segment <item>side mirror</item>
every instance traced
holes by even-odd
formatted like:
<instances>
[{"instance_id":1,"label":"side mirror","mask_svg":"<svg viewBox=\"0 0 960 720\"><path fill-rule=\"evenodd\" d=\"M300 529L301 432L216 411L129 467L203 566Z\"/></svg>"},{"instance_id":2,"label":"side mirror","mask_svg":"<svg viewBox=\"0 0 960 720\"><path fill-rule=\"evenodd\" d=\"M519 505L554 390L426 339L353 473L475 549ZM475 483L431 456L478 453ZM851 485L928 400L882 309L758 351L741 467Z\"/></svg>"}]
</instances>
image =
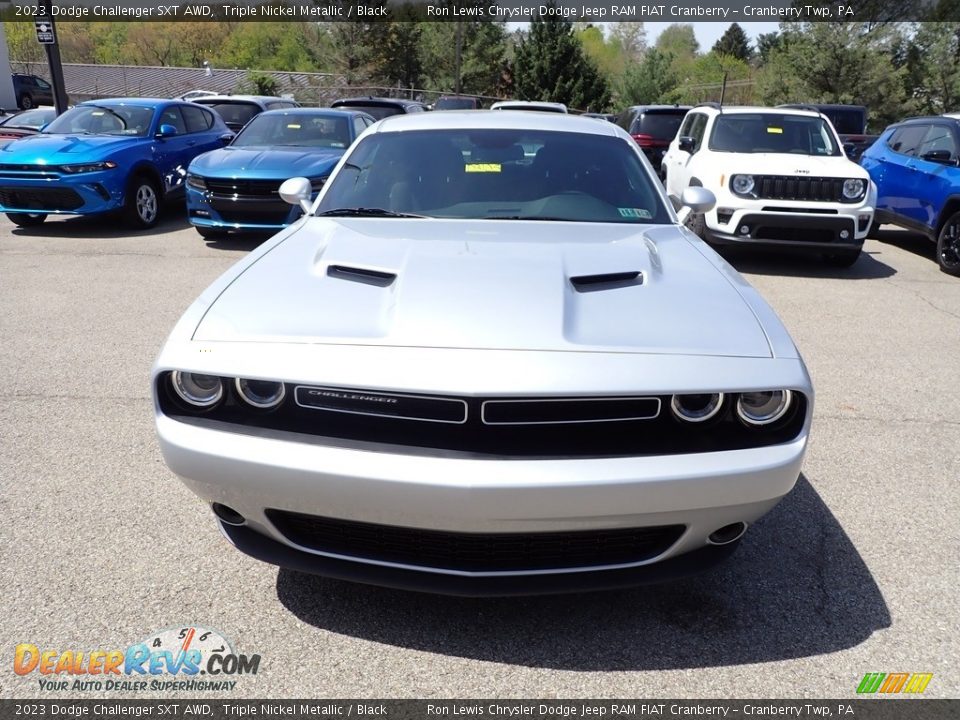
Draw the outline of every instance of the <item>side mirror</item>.
<instances>
[{"instance_id":1,"label":"side mirror","mask_svg":"<svg viewBox=\"0 0 960 720\"><path fill-rule=\"evenodd\" d=\"M849 142L844 142L843 145L843 149L848 158L853 158L856 154L856 144Z\"/></svg>"},{"instance_id":2,"label":"side mirror","mask_svg":"<svg viewBox=\"0 0 960 720\"><path fill-rule=\"evenodd\" d=\"M934 150L922 154L920 158L928 161L943 164L954 164L950 151L945 149L943 150Z\"/></svg>"},{"instance_id":3,"label":"side mirror","mask_svg":"<svg viewBox=\"0 0 960 720\"><path fill-rule=\"evenodd\" d=\"M229 144L235 137L235 133L231 132L227 132L219 136L219 140L225 144Z\"/></svg>"},{"instance_id":4,"label":"side mirror","mask_svg":"<svg viewBox=\"0 0 960 720\"><path fill-rule=\"evenodd\" d=\"M681 136L678 141L678 146L681 151L686 152L692 154L694 151L696 146L696 142L693 137L685 136Z\"/></svg>"},{"instance_id":5,"label":"side mirror","mask_svg":"<svg viewBox=\"0 0 960 720\"><path fill-rule=\"evenodd\" d=\"M305 214L310 214L312 203L312 186L310 180L304 177L295 177L287 180L282 183L279 189L279 193L282 199L289 204L294 205L299 205L303 210Z\"/></svg>"},{"instance_id":6,"label":"side mirror","mask_svg":"<svg viewBox=\"0 0 960 720\"><path fill-rule=\"evenodd\" d=\"M682 224L692 214L701 214L713 209L716 203L716 198L713 192L703 187L687 187L682 192L680 200L681 207L678 211L678 216Z\"/></svg>"},{"instance_id":7,"label":"side mirror","mask_svg":"<svg viewBox=\"0 0 960 720\"><path fill-rule=\"evenodd\" d=\"M161 124L156 135L157 138L162 138L171 137L177 135L177 130L175 126L167 124Z\"/></svg>"}]
</instances>

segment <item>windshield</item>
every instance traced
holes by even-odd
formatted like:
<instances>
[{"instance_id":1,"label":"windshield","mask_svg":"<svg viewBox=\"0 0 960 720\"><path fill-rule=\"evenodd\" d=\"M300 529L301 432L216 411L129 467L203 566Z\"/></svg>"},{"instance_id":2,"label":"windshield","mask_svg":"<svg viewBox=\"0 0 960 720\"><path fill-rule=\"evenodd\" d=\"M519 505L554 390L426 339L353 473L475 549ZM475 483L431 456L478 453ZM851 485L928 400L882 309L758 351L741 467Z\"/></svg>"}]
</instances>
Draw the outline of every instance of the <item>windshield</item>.
<instances>
[{"instance_id":1,"label":"windshield","mask_svg":"<svg viewBox=\"0 0 960 720\"><path fill-rule=\"evenodd\" d=\"M197 102L215 111L224 121L230 129L238 130L244 126L255 116L261 112L261 108L255 103L243 101L229 101L203 102L203 98L198 98Z\"/></svg>"},{"instance_id":2,"label":"windshield","mask_svg":"<svg viewBox=\"0 0 960 720\"><path fill-rule=\"evenodd\" d=\"M714 151L744 153L782 153L824 156L835 156L841 154L830 127L821 117L767 113L738 113L717 115L709 143L709 148Z\"/></svg>"},{"instance_id":3,"label":"windshield","mask_svg":"<svg viewBox=\"0 0 960 720\"><path fill-rule=\"evenodd\" d=\"M444 218L559 220L590 222L638 223L670 223L668 212L636 152L620 138L595 134L512 129L480 130L461 129L377 133L362 140L349 155L345 164L326 186L317 213L349 209L378 209L390 212Z\"/></svg>"},{"instance_id":4,"label":"windshield","mask_svg":"<svg viewBox=\"0 0 960 720\"><path fill-rule=\"evenodd\" d=\"M841 134L863 134L866 128L865 111L858 109L828 109L821 112L831 120L836 131Z\"/></svg>"},{"instance_id":5,"label":"windshield","mask_svg":"<svg viewBox=\"0 0 960 720\"><path fill-rule=\"evenodd\" d=\"M38 129L53 119L56 115L55 111L46 109L36 109L22 112L4 119L0 124L6 127L19 128Z\"/></svg>"},{"instance_id":6,"label":"windshield","mask_svg":"<svg viewBox=\"0 0 960 720\"><path fill-rule=\"evenodd\" d=\"M147 107L117 104L100 103L93 105L79 105L67 111L55 119L44 129L45 133L116 135L146 137L151 127L154 110Z\"/></svg>"},{"instance_id":7,"label":"windshield","mask_svg":"<svg viewBox=\"0 0 960 720\"><path fill-rule=\"evenodd\" d=\"M687 111L659 113L649 111L641 115L637 120L633 133L649 135L656 138L671 139L675 137Z\"/></svg>"},{"instance_id":8,"label":"windshield","mask_svg":"<svg viewBox=\"0 0 960 720\"><path fill-rule=\"evenodd\" d=\"M348 117L326 116L307 113L285 112L281 114L259 114L239 133L232 143L234 147L268 146L322 147L345 149L350 143Z\"/></svg>"}]
</instances>

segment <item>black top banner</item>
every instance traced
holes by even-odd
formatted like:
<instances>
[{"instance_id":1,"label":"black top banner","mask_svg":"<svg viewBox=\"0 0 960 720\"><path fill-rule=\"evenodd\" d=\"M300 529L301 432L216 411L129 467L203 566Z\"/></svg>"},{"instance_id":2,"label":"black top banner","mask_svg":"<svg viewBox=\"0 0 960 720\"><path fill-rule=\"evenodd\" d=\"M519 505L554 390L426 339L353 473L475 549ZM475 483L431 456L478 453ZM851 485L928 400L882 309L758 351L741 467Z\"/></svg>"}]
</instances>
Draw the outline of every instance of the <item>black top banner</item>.
<instances>
[{"instance_id":1,"label":"black top banner","mask_svg":"<svg viewBox=\"0 0 960 720\"><path fill-rule=\"evenodd\" d=\"M0 715L5 719L57 720L119 718L163 718L167 720L243 720L264 718L294 720L361 720L377 718L391 720L435 720L475 717L494 720L659 720L729 719L766 720L770 718L824 718L852 720L953 720L960 712L960 700L894 699L870 700L853 699L767 700L631 700L360 700L182 699L160 700L0 700Z\"/></svg>"},{"instance_id":2,"label":"black top banner","mask_svg":"<svg viewBox=\"0 0 960 720\"><path fill-rule=\"evenodd\" d=\"M394 20L402 10L402 20L522 22L549 15L573 21L668 22L827 22L960 21L960 0L849 0L845 2L826 2L815 0L688 0L661 4L620 0L511 0L238 0L231 2L187 2L170 0L73 0L53 3L51 15L58 22L83 21L241 21L373 22ZM0 19L6 22L41 22L48 15L37 2L26 0L0 0Z\"/></svg>"}]
</instances>

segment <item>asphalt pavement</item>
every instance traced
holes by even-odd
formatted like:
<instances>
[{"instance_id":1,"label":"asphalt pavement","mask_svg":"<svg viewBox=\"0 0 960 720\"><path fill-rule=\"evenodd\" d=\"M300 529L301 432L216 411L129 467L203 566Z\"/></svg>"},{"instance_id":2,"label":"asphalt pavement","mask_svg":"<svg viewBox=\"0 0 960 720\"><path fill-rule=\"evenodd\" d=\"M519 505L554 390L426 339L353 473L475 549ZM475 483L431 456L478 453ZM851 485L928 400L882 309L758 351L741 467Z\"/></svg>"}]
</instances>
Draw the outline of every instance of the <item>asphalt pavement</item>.
<instances>
[{"instance_id":1,"label":"asphalt pavement","mask_svg":"<svg viewBox=\"0 0 960 720\"><path fill-rule=\"evenodd\" d=\"M149 367L175 321L206 285L256 245L252 240L205 243L181 218L182 206L154 231L131 233L113 220L52 219L38 228L20 229L0 218L0 550L0 697L314 697L543 698L852 697L865 672L933 672L926 697L960 697L960 281L939 272L928 240L887 228L850 270L829 269L813 258L737 251L727 257L758 288L783 319L808 363L817 393L811 445L796 490L748 533L733 559L709 574L665 585L604 593L513 599L465 599L422 595L323 579L259 563L235 551L221 538L208 508L164 466L154 437ZM237 677L233 690L200 692L44 691L37 671L22 677L13 672L14 647L21 643L62 651L122 650L165 627L215 628L241 653L261 656L258 673Z\"/></svg>"}]
</instances>

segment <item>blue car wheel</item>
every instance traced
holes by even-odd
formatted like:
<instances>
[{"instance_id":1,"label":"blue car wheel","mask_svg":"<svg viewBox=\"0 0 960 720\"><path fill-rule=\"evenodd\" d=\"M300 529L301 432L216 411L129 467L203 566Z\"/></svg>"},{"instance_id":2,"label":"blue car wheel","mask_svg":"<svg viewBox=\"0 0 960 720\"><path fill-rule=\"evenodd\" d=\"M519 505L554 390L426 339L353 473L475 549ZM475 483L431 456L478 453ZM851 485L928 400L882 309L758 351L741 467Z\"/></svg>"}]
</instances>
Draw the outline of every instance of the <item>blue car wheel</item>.
<instances>
[{"instance_id":1,"label":"blue car wheel","mask_svg":"<svg viewBox=\"0 0 960 720\"><path fill-rule=\"evenodd\" d=\"M15 224L21 227L30 227L40 225L45 221L47 214L43 213L5 213L8 219Z\"/></svg>"},{"instance_id":2,"label":"blue car wheel","mask_svg":"<svg viewBox=\"0 0 960 720\"><path fill-rule=\"evenodd\" d=\"M160 196L156 183L146 175L138 175L133 178L128 187L125 199L125 212L130 223L136 228L148 228L153 226L158 222L160 211Z\"/></svg>"}]
</instances>

